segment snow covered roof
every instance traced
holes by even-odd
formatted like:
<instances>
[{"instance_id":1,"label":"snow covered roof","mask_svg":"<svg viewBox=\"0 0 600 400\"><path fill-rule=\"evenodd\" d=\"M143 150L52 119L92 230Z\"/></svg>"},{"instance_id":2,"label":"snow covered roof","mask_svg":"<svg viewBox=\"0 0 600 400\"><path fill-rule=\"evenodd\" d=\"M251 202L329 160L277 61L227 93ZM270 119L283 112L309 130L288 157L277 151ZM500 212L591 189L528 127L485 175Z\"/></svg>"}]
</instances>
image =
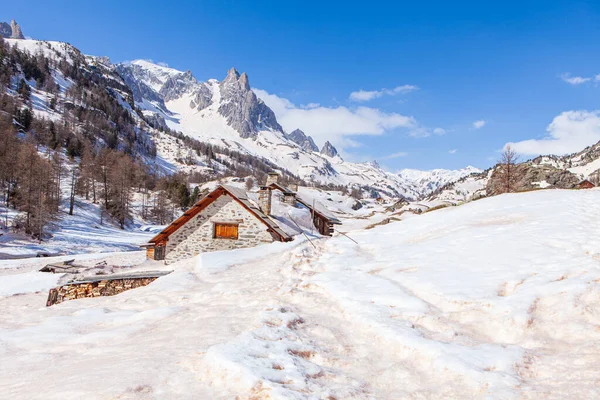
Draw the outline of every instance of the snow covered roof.
<instances>
[{"instance_id":1,"label":"snow covered roof","mask_svg":"<svg viewBox=\"0 0 600 400\"><path fill-rule=\"evenodd\" d=\"M313 200L314 201L309 201L303 198L298 194L290 189L276 182L269 185L272 189L276 189L280 191L285 194L294 194L297 201L315 213L318 214L332 224L336 224L341 225L342 223L339 219L332 215L320 202Z\"/></svg>"},{"instance_id":2,"label":"snow covered roof","mask_svg":"<svg viewBox=\"0 0 600 400\"><path fill-rule=\"evenodd\" d=\"M145 278L156 278L170 274L172 270L168 271L138 271L127 273L118 274L102 275L97 275L93 276L85 277L79 280L71 280L65 283L65 285L72 285L98 282L112 280L136 279Z\"/></svg>"},{"instance_id":3,"label":"snow covered roof","mask_svg":"<svg viewBox=\"0 0 600 400\"><path fill-rule=\"evenodd\" d=\"M239 203L248 211L267 226L269 231L274 233L282 242L291 241L292 237L278 226L275 222L262 212L262 210L248 198L247 194L244 190L228 185L220 185L212 192L200 200L183 214L148 242L155 244L166 239L188 221L202 211L206 207L218 198L226 194L230 195L233 199Z\"/></svg>"},{"instance_id":4,"label":"snow covered roof","mask_svg":"<svg viewBox=\"0 0 600 400\"><path fill-rule=\"evenodd\" d=\"M284 239L287 238L287 240L282 240L285 241L292 240L292 238L284 231L271 219L256 205L249 199L247 193L243 190L232 186L226 185L221 186L235 198L242 203L243 206L260 219L271 229Z\"/></svg>"}]
</instances>

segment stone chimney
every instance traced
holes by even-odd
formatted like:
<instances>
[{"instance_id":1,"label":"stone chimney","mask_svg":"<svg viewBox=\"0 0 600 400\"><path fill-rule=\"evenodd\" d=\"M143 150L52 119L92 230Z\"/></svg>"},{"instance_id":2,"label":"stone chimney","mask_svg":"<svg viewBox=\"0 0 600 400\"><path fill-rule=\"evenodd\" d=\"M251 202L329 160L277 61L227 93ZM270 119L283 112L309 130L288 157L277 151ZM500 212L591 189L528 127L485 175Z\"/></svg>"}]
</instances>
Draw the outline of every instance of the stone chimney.
<instances>
[{"instance_id":1,"label":"stone chimney","mask_svg":"<svg viewBox=\"0 0 600 400\"><path fill-rule=\"evenodd\" d=\"M268 186L274 183L278 183L279 175L279 173L275 172L269 172L267 177L266 186Z\"/></svg>"},{"instance_id":2,"label":"stone chimney","mask_svg":"<svg viewBox=\"0 0 600 400\"><path fill-rule=\"evenodd\" d=\"M270 188L266 187L262 187L258 192L258 200L260 209L267 215L270 215L271 211L271 205L272 191Z\"/></svg>"},{"instance_id":3,"label":"stone chimney","mask_svg":"<svg viewBox=\"0 0 600 400\"><path fill-rule=\"evenodd\" d=\"M298 184L292 183L291 182L288 186L289 189L294 192L298 192Z\"/></svg>"},{"instance_id":4,"label":"stone chimney","mask_svg":"<svg viewBox=\"0 0 600 400\"><path fill-rule=\"evenodd\" d=\"M296 203L296 197L295 193L284 193L284 203L291 205L295 205Z\"/></svg>"}]
</instances>

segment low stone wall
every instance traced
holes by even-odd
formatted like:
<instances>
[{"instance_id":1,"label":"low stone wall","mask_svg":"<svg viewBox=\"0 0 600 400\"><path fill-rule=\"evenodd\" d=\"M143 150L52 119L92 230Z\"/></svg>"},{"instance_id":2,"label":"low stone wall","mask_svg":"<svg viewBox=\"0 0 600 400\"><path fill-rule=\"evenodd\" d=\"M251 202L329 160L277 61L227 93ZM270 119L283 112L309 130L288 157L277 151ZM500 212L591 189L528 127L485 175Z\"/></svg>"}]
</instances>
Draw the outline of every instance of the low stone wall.
<instances>
[{"instance_id":1,"label":"low stone wall","mask_svg":"<svg viewBox=\"0 0 600 400\"><path fill-rule=\"evenodd\" d=\"M67 300L71 300L75 299L115 295L124 291L148 285L159 277L154 276L152 277L137 277L121 279L112 279L108 278L104 280L76 282L71 282L62 286L57 287L50 290L46 306L60 303Z\"/></svg>"}]
</instances>

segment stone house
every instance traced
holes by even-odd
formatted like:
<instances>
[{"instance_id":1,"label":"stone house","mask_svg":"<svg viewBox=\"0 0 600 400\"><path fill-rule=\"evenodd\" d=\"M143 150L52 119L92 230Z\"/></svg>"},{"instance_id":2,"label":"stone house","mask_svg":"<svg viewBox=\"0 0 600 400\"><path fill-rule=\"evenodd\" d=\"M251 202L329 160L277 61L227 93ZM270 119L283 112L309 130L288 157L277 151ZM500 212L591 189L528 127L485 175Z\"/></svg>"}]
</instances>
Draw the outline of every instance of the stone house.
<instances>
[{"instance_id":1,"label":"stone house","mask_svg":"<svg viewBox=\"0 0 600 400\"><path fill-rule=\"evenodd\" d=\"M199 201L142 247L146 248L148 259L163 260L168 263L191 257L203 252L252 247L276 241L286 242L293 240L293 235L303 232L295 219L290 216L271 215L273 191L281 191L284 197L283 202L285 206L301 209L316 228L322 235L331 235L333 224L342 224L339 220L326 213L323 208L304 200L289 189L279 185L275 174L269 174L268 186L263 186L258 193L257 205L244 190L226 185L221 185Z\"/></svg>"},{"instance_id":2,"label":"stone house","mask_svg":"<svg viewBox=\"0 0 600 400\"><path fill-rule=\"evenodd\" d=\"M258 207L248 199L246 192L234 187L222 185L203 198L143 246L147 248L147 257L156 260L164 260L168 263L191 257L203 252L251 247L275 241L287 242L292 240L291 236L283 230Z\"/></svg>"}]
</instances>

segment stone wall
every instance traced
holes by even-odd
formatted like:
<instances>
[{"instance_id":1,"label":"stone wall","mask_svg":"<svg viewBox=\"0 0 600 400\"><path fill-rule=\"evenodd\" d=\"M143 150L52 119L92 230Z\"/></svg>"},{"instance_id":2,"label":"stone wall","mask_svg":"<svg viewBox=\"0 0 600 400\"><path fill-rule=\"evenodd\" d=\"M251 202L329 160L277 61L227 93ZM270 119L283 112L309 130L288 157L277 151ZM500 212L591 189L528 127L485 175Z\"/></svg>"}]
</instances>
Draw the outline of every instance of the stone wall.
<instances>
[{"instance_id":1,"label":"stone wall","mask_svg":"<svg viewBox=\"0 0 600 400\"><path fill-rule=\"evenodd\" d=\"M50 290L46 306L60 303L67 300L71 300L81 298L85 298L115 295L124 291L148 285L158 277L140 277L138 278L116 279L99 280L94 282L74 282L66 284Z\"/></svg>"},{"instance_id":2,"label":"stone wall","mask_svg":"<svg viewBox=\"0 0 600 400\"><path fill-rule=\"evenodd\" d=\"M228 195L223 195L217 199L176 231L170 235L167 243L165 260L167 264L183 259L192 257L200 253L221 250L252 247L262 244L273 242L273 237L267 230L267 226ZM214 239L214 223L238 223L238 239Z\"/></svg>"}]
</instances>

